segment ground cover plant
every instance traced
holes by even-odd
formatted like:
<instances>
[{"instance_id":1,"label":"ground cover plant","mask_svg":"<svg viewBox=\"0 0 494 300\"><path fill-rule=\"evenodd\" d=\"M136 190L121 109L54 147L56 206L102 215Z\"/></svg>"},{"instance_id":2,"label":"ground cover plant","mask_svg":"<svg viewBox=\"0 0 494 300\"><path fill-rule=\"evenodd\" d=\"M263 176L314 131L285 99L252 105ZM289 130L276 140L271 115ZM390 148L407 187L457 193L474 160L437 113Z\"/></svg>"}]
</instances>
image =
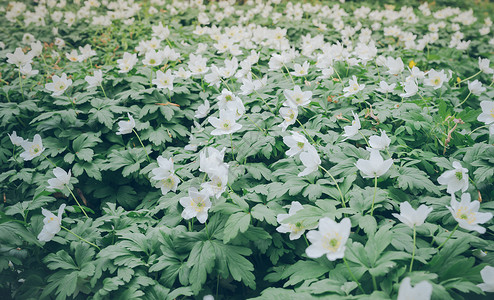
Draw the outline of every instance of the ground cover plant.
<instances>
[{"instance_id":1,"label":"ground cover plant","mask_svg":"<svg viewBox=\"0 0 494 300\"><path fill-rule=\"evenodd\" d=\"M494 75L493 3L408 2L391 5L382 2L270 1L226 1L40 0L32 3L0 1L0 14L0 162L0 294L2 299L406 299L488 299L494 291L494 178Z\"/></svg>"}]
</instances>

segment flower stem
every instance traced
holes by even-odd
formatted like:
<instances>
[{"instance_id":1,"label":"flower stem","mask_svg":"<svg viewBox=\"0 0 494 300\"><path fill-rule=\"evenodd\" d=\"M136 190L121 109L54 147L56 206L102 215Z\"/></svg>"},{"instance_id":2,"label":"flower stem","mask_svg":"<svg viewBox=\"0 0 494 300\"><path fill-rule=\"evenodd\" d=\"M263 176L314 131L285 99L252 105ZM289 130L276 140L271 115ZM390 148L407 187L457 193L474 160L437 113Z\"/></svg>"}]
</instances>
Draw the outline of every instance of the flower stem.
<instances>
[{"instance_id":1,"label":"flower stem","mask_svg":"<svg viewBox=\"0 0 494 300\"><path fill-rule=\"evenodd\" d=\"M459 224L457 224L451 233L445 241L439 246L438 245L437 251L439 251L443 246L452 236L459 226Z\"/></svg>"},{"instance_id":2,"label":"flower stem","mask_svg":"<svg viewBox=\"0 0 494 300\"><path fill-rule=\"evenodd\" d=\"M287 67L283 62L283 65L292 82L294 84L295 86L295 84L294 80Z\"/></svg>"},{"instance_id":3,"label":"flower stem","mask_svg":"<svg viewBox=\"0 0 494 300\"><path fill-rule=\"evenodd\" d=\"M343 260L352 278L357 284L360 290L364 295L365 293L365 292L359 282L354 275L351 270L346 259L345 258L344 256L343 259Z\"/></svg>"},{"instance_id":4,"label":"flower stem","mask_svg":"<svg viewBox=\"0 0 494 300\"><path fill-rule=\"evenodd\" d=\"M320 168L324 171L331 177L337 188L340 194L341 199L342 203L342 206L346 208L345 200L341 190L338 184L332 174L327 170L323 167L319 165Z\"/></svg>"},{"instance_id":5,"label":"flower stem","mask_svg":"<svg viewBox=\"0 0 494 300\"><path fill-rule=\"evenodd\" d=\"M370 215L373 216L374 204L376 195L377 187L377 176L375 176L374 181L375 181L374 188L374 192L373 199L371 207L371 211Z\"/></svg>"},{"instance_id":6,"label":"flower stem","mask_svg":"<svg viewBox=\"0 0 494 300\"><path fill-rule=\"evenodd\" d=\"M47 159L56 169L57 165L45 155L42 153L40 154L46 159Z\"/></svg>"},{"instance_id":7,"label":"flower stem","mask_svg":"<svg viewBox=\"0 0 494 300\"><path fill-rule=\"evenodd\" d=\"M209 241L210 239L210 237L207 225L207 219L205 222L205 228L208 238Z\"/></svg>"},{"instance_id":8,"label":"flower stem","mask_svg":"<svg viewBox=\"0 0 494 300\"><path fill-rule=\"evenodd\" d=\"M235 160L235 156L234 151L233 140L231 132L229 135L230 135L231 144L232 154L232 159Z\"/></svg>"},{"instance_id":9,"label":"flower stem","mask_svg":"<svg viewBox=\"0 0 494 300\"><path fill-rule=\"evenodd\" d=\"M20 90L23 100L25 100L23 90L22 82L22 78L20 70L18 72L20 83Z\"/></svg>"},{"instance_id":10,"label":"flower stem","mask_svg":"<svg viewBox=\"0 0 494 300\"><path fill-rule=\"evenodd\" d=\"M473 75L465 79L464 79L457 83L457 85L458 85L463 82L466 81L467 81L475 77L481 73L483 71L481 70L479 71Z\"/></svg>"},{"instance_id":11,"label":"flower stem","mask_svg":"<svg viewBox=\"0 0 494 300\"><path fill-rule=\"evenodd\" d=\"M77 199L73 193L67 186L68 185L63 185L67 188L74 199L79 207L87 218L89 218L87 214L80 204Z\"/></svg>"},{"instance_id":12,"label":"flower stem","mask_svg":"<svg viewBox=\"0 0 494 300\"><path fill-rule=\"evenodd\" d=\"M371 275L373 286L374 290L377 291L377 285L376 281L375 276Z\"/></svg>"},{"instance_id":13,"label":"flower stem","mask_svg":"<svg viewBox=\"0 0 494 300\"><path fill-rule=\"evenodd\" d=\"M315 146L317 147L318 146L317 144L311 136L309 135L304 126L298 119L298 117L296 120L302 128L302 129L304 132L314 145Z\"/></svg>"},{"instance_id":14,"label":"flower stem","mask_svg":"<svg viewBox=\"0 0 494 300\"><path fill-rule=\"evenodd\" d=\"M250 118L248 114L245 114L245 115L250 121L250 122L254 124L254 126L266 136L268 135L267 131L266 131L262 129Z\"/></svg>"},{"instance_id":15,"label":"flower stem","mask_svg":"<svg viewBox=\"0 0 494 300\"><path fill-rule=\"evenodd\" d=\"M416 226L414 223L413 230L413 246L412 257L409 269L409 272L412 272L414 259L416 248Z\"/></svg>"},{"instance_id":16,"label":"flower stem","mask_svg":"<svg viewBox=\"0 0 494 300\"><path fill-rule=\"evenodd\" d=\"M305 233L304 232L303 236L306 243L309 248L310 245L308 241Z\"/></svg>"},{"instance_id":17,"label":"flower stem","mask_svg":"<svg viewBox=\"0 0 494 300\"><path fill-rule=\"evenodd\" d=\"M146 154L148 162L151 162L149 157L147 151L144 146L141 139L138 134L135 130L136 129L132 129L133 133L134 132L138 139L142 147Z\"/></svg>"},{"instance_id":18,"label":"flower stem","mask_svg":"<svg viewBox=\"0 0 494 300\"><path fill-rule=\"evenodd\" d=\"M470 91L464 100L456 106L455 107L461 106L469 97L471 95L471 91Z\"/></svg>"},{"instance_id":19,"label":"flower stem","mask_svg":"<svg viewBox=\"0 0 494 300\"><path fill-rule=\"evenodd\" d=\"M364 139L368 147L370 147L370 146L366 138L360 130L357 131L360 133L360 134Z\"/></svg>"},{"instance_id":20,"label":"flower stem","mask_svg":"<svg viewBox=\"0 0 494 300\"><path fill-rule=\"evenodd\" d=\"M108 98L106 94L105 90L102 85L101 83L100 86L105 97L105 98L109 99Z\"/></svg>"},{"instance_id":21,"label":"flower stem","mask_svg":"<svg viewBox=\"0 0 494 300\"><path fill-rule=\"evenodd\" d=\"M67 228L63 226L61 226L61 228L67 231L77 237L81 240L96 248L100 251L102 250L95 244L90 242L76 234Z\"/></svg>"}]
</instances>

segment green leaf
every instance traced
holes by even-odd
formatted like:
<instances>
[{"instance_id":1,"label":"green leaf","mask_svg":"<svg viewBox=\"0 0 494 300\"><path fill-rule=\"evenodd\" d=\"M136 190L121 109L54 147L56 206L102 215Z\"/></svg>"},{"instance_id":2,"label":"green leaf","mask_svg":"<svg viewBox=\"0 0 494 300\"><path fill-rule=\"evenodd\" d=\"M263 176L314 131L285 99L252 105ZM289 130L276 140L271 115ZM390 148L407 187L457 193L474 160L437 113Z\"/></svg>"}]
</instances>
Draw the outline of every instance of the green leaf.
<instances>
[{"instance_id":1,"label":"green leaf","mask_svg":"<svg viewBox=\"0 0 494 300\"><path fill-rule=\"evenodd\" d=\"M282 278L291 278L282 286L286 287L291 285L295 285L303 281L311 279L316 279L323 275L332 269L327 265L320 264L319 262L310 260L311 261L298 261L294 264L289 266L282 274Z\"/></svg>"},{"instance_id":2,"label":"green leaf","mask_svg":"<svg viewBox=\"0 0 494 300\"><path fill-rule=\"evenodd\" d=\"M215 264L215 255L214 248L211 241L207 240L208 241L199 241L195 243L191 251L187 262L187 266L191 268L190 275L189 279L193 289L197 291L201 289L201 287L205 282L207 278L207 274L211 272Z\"/></svg>"},{"instance_id":3,"label":"green leaf","mask_svg":"<svg viewBox=\"0 0 494 300\"><path fill-rule=\"evenodd\" d=\"M266 205L260 204L256 204L251 211L252 217L261 221L265 220L268 223L274 226L276 226L277 225L276 214L273 210L269 209Z\"/></svg>"},{"instance_id":4,"label":"green leaf","mask_svg":"<svg viewBox=\"0 0 494 300\"><path fill-rule=\"evenodd\" d=\"M241 212L237 212L229 217L225 225L224 233L224 237L223 239L224 243L228 243L229 241L237 236L239 232L244 232L249 228L251 216L250 213Z\"/></svg>"},{"instance_id":5,"label":"green leaf","mask_svg":"<svg viewBox=\"0 0 494 300\"><path fill-rule=\"evenodd\" d=\"M441 195L439 188L430 180L428 175L424 172L416 168L412 167L401 167L398 171L399 174L397 178L398 183L398 187L402 189L409 189L413 191L416 190L420 190L424 189L437 195Z\"/></svg>"}]
</instances>

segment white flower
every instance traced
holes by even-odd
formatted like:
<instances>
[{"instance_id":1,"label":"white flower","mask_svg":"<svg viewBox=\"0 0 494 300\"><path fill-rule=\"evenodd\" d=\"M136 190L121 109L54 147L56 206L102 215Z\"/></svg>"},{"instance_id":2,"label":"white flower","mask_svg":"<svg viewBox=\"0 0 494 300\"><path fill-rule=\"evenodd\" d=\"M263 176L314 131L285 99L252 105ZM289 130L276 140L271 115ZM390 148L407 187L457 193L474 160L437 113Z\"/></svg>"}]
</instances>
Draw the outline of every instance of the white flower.
<instances>
[{"instance_id":1,"label":"white flower","mask_svg":"<svg viewBox=\"0 0 494 300\"><path fill-rule=\"evenodd\" d=\"M374 135L369 138L369 143L372 148L378 150L383 150L389 147L391 141L389 137L387 135L385 131L381 130L381 136Z\"/></svg>"},{"instance_id":2,"label":"white flower","mask_svg":"<svg viewBox=\"0 0 494 300\"><path fill-rule=\"evenodd\" d=\"M344 129L345 133L343 135L344 137L348 138L352 137L357 134L359 130L361 127L360 121L358 115L356 114L352 111L352 116L353 114L354 120L352 121L352 125L345 126Z\"/></svg>"},{"instance_id":3,"label":"white flower","mask_svg":"<svg viewBox=\"0 0 494 300\"><path fill-rule=\"evenodd\" d=\"M417 210L414 210L408 201L400 203L400 214L393 213L392 215L398 219L403 223L412 228L415 226L419 226L423 224L428 215L433 209L428 207L425 205L420 205Z\"/></svg>"},{"instance_id":4,"label":"white flower","mask_svg":"<svg viewBox=\"0 0 494 300\"><path fill-rule=\"evenodd\" d=\"M207 100L205 100L203 104L199 105L194 116L195 117L199 119L205 117L209 111L210 107L209 101Z\"/></svg>"},{"instance_id":5,"label":"white flower","mask_svg":"<svg viewBox=\"0 0 494 300\"><path fill-rule=\"evenodd\" d=\"M485 266L480 272L482 279L485 282L477 285L477 286L483 290L481 291L488 292L494 292L494 267L489 266Z\"/></svg>"},{"instance_id":6,"label":"white flower","mask_svg":"<svg viewBox=\"0 0 494 300\"><path fill-rule=\"evenodd\" d=\"M102 75L103 75L101 70L98 70L94 71L94 76L85 76L85 80L88 84L89 85L88 88L91 88L100 86L102 83L103 79Z\"/></svg>"},{"instance_id":7,"label":"white flower","mask_svg":"<svg viewBox=\"0 0 494 300\"><path fill-rule=\"evenodd\" d=\"M241 124L236 123L236 119L235 112L224 110L220 110L219 114L220 118L213 117L209 117L208 120L211 125L216 128L210 133L213 135L221 135L234 133L242 128Z\"/></svg>"},{"instance_id":8,"label":"white flower","mask_svg":"<svg viewBox=\"0 0 494 300\"><path fill-rule=\"evenodd\" d=\"M309 61L308 63L307 61L303 63L303 65L298 64L294 64L294 72L290 72L291 75L298 77L304 76L308 74L308 70L310 66Z\"/></svg>"},{"instance_id":9,"label":"white flower","mask_svg":"<svg viewBox=\"0 0 494 300\"><path fill-rule=\"evenodd\" d=\"M122 73L126 73L130 71L138 61L137 56L134 52L134 54L129 54L131 53L124 52L122 59L118 59L117 61L119 69L121 69L117 72Z\"/></svg>"},{"instance_id":10,"label":"white flower","mask_svg":"<svg viewBox=\"0 0 494 300\"><path fill-rule=\"evenodd\" d=\"M292 201L288 214L277 214L277 222L281 225L275 229L281 233L289 233L289 239L294 240L298 239L304 234L306 229L313 229L314 227L309 228L304 226L303 222L298 222L294 224L282 222L289 217L295 215L296 212L302 210L303 206L297 201Z\"/></svg>"},{"instance_id":11,"label":"white flower","mask_svg":"<svg viewBox=\"0 0 494 300\"><path fill-rule=\"evenodd\" d=\"M168 159L167 159L162 156L158 156L157 159L158 165L159 167L152 170L153 175L155 175L150 179L157 180L161 180L166 178L172 174L174 173L174 167L173 160L172 158Z\"/></svg>"},{"instance_id":12,"label":"white flower","mask_svg":"<svg viewBox=\"0 0 494 300\"><path fill-rule=\"evenodd\" d=\"M173 82L175 77L171 73L171 69L169 69L164 73L159 70L156 73L157 78L152 80L152 83L156 85L158 89L169 89L171 92L173 89Z\"/></svg>"},{"instance_id":13,"label":"white flower","mask_svg":"<svg viewBox=\"0 0 494 300\"><path fill-rule=\"evenodd\" d=\"M486 88L482 86L482 84L480 81L476 80L472 81L474 82L468 82L468 88L471 93L477 96L486 91Z\"/></svg>"},{"instance_id":14,"label":"white flower","mask_svg":"<svg viewBox=\"0 0 494 300\"><path fill-rule=\"evenodd\" d=\"M45 217L43 221L44 225L42 230L38 236L38 240L46 242L50 241L61 229L62 215L66 206L67 205L63 204L58 208L58 217L51 212L43 208L42 209L42 213Z\"/></svg>"},{"instance_id":15,"label":"white flower","mask_svg":"<svg viewBox=\"0 0 494 300\"><path fill-rule=\"evenodd\" d=\"M128 115L129 121L120 121L118 122L119 130L116 134L119 135L127 134L132 133L132 132L135 127L135 121L133 117L132 117L129 112L127 115Z\"/></svg>"},{"instance_id":16,"label":"white flower","mask_svg":"<svg viewBox=\"0 0 494 300\"><path fill-rule=\"evenodd\" d=\"M209 172L210 181L202 183L201 186L208 195L214 196L218 199L225 190L228 183L228 168L222 163L216 169L210 170L213 172Z\"/></svg>"},{"instance_id":17,"label":"white flower","mask_svg":"<svg viewBox=\"0 0 494 300\"><path fill-rule=\"evenodd\" d=\"M307 237L312 244L306 249L307 256L311 258L318 258L325 254L330 261L335 261L336 259L343 258L346 247L345 245L348 239L350 233L351 225L350 219L344 218L339 224L329 218L322 218L319 222L318 230L312 230L308 232Z\"/></svg>"},{"instance_id":18,"label":"white flower","mask_svg":"<svg viewBox=\"0 0 494 300\"><path fill-rule=\"evenodd\" d=\"M33 76L39 73L39 70L33 70L31 64L26 64L18 68L21 73L22 74L29 77L29 76Z\"/></svg>"},{"instance_id":19,"label":"white flower","mask_svg":"<svg viewBox=\"0 0 494 300\"><path fill-rule=\"evenodd\" d=\"M302 151L307 150L310 145L307 139L302 135L296 132L292 131L291 134L293 135L283 137L283 141L286 145L290 147L290 149L285 153L290 157L291 157L302 152Z\"/></svg>"},{"instance_id":20,"label":"white flower","mask_svg":"<svg viewBox=\"0 0 494 300\"><path fill-rule=\"evenodd\" d=\"M456 220L461 228L468 230L473 230L478 232L481 234L485 233L486 229L478 224L483 224L489 221L493 216L490 212L486 213L482 213L478 212L480 206L480 202L476 200L471 203L471 197L469 193L464 193L461 197L461 202L456 201L454 193L451 196L451 201L450 203L451 207L446 206L450 211L455 220Z\"/></svg>"},{"instance_id":21,"label":"white flower","mask_svg":"<svg viewBox=\"0 0 494 300\"><path fill-rule=\"evenodd\" d=\"M491 74L494 73L494 69L490 68L490 60L488 59L482 59L480 56L479 58L478 63L481 71L487 74Z\"/></svg>"},{"instance_id":22,"label":"white flower","mask_svg":"<svg viewBox=\"0 0 494 300\"><path fill-rule=\"evenodd\" d=\"M189 188L189 197L182 197L179 202L184 207L184 211L181 214L183 218L187 220L196 217L200 223L205 223L207 219L208 215L208 211L211 207L211 202L207 193L203 192L199 192L194 188Z\"/></svg>"},{"instance_id":23,"label":"white flower","mask_svg":"<svg viewBox=\"0 0 494 300\"><path fill-rule=\"evenodd\" d=\"M156 188L160 188L163 195L166 195L170 190L174 192L175 192L180 182L180 178L176 175L172 173L171 172L168 176L161 179L156 182L155 186Z\"/></svg>"},{"instance_id":24,"label":"white flower","mask_svg":"<svg viewBox=\"0 0 494 300\"><path fill-rule=\"evenodd\" d=\"M393 92L396 86L396 83L388 84L387 82L383 81L381 81L379 86L380 87L375 90L382 93L389 93Z\"/></svg>"},{"instance_id":25,"label":"white flower","mask_svg":"<svg viewBox=\"0 0 494 300\"><path fill-rule=\"evenodd\" d=\"M28 54L24 54L24 53L21 48L16 48L14 52L15 53L7 53L6 56L8 58L7 62L15 65L18 67L24 66L24 65L32 63L32 56Z\"/></svg>"},{"instance_id":26,"label":"white flower","mask_svg":"<svg viewBox=\"0 0 494 300\"><path fill-rule=\"evenodd\" d=\"M406 277L401 282L398 294L397 300L417 299L424 300L430 300L432 292L432 286L428 281L423 281L417 284L413 288L411 285L411 281L410 277Z\"/></svg>"},{"instance_id":27,"label":"white flower","mask_svg":"<svg viewBox=\"0 0 494 300\"><path fill-rule=\"evenodd\" d=\"M301 177L309 174L315 171L320 167L321 161L319 155L316 150L313 146L309 144L308 147L307 151L303 151L300 155L300 159L305 167L305 169L296 176Z\"/></svg>"},{"instance_id":28,"label":"white flower","mask_svg":"<svg viewBox=\"0 0 494 300\"><path fill-rule=\"evenodd\" d=\"M385 62L385 66L389 69L387 73L391 74L392 75L398 75L402 73L404 69L404 64L401 58L399 56L397 59L391 58L393 57L388 57Z\"/></svg>"},{"instance_id":29,"label":"white flower","mask_svg":"<svg viewBox=\"0 0 494 300\"><path fill-rule=\"evenodd\" d=\"M414 80L410 80L410 81L405 82L403 86L404 88L405 93L400 94L400 97L405 97L405 98L413 96L418 92L418 87L415 81Z\"/></svg>"},{"instance_id":30,"label":"white flower","mask_svg":"<svg viewBox=\"0 0 494 300\"><path fill-rule=\"evenodd\" d=\"M279 111L280 114L284 120L281 124L277 125L282 128L282 131L286 131L287 127L290 125L294 124L297 118L298 114L298 109L295 109L291 107L281 107Z\"/></svg>"},{"instance_id":31,"label":"white flower","mask_svg":"<svg viewBox=\"0 0 494 300\"><path fill-rule=\"evenodd\" d=\"M365 88L365 84L360 85L359 86L358 81L355 75L354 76L353 74L352 79L349 80L349 86L344 88L343 91L344 93L345 91L344 97L348 97L357 93Z\"/></svg>"},{"instance_id":32,"label":"white flower","mask_svg":"<svg viewBox=\"0 0 494 300\"><path fill-rule=\"evenodd\" d=\"M58 167L57 167L52 171L55 176L56 177L48 180L49 187L48 185L47 189L54 190L59 190L63 191L65 187L69 185L70 183L71 173L71 169L67 172L65 172L62 168Z\"/></svg>"},{"instance_id":33,"label":"white flower","mask_svg":"<svg viewBox=\"0 0 494 300\"><path fill-rule=\"evenodd\" d=\"M302 92L301 88L298 85L294 87L294 90L284 90L284 95L287 100L283 103L284 106L288 106L293 108L297 108L299 106L305 106L310 103L310 100L312 96L312 92L310 91Z\"/></svg>"},{"instance_id":34,"label":"white flower","mask_svg":"<svg viewBox=\"0 0 494 300\"><path fill-rule=\"evenodd\" d=\"M69 86L73 84L71 79L67 79L67 75L64 73L62 73L61 77L54 75L52 78L53 82L51 83L46 83L45 88L49 91L53 92L51 96L58 96L62 95Z\"/></svg>"},{"instance_id":35,"label":"white flower","mask_svg":"<svg viewBox=\"0 0 494 300\"><path fill-rule=\"evenodd\" d=\"M469 181L468 173L468 169L462 167L459 162L456 161L452 163L454 170L450 170L445 172L437 179L439 184L443 185L447 185L447 193L453 194L457 191L462 190L463 193L468 189Z\"/></svg>"},{"instance_id":36,"label":"white flower","mask_svg":"<svg viewBox=\"0 0 494 300\"><path fill-rule=\"evenodd\" d=\"M391 158L384 161L378 150L370 149L370 156L369 160L359 159L356 163L357 168L364 174L363 178L369 178L378 177L386 173L389 169L393 163Z\"/></svg>"},{"instance_id":37,"label":"white flower","mask_svg":"<svg viewBox=\"0 0 494 300\"><path fill-rule=\"evenodd\" d=\"M162 62L162 57L160 53L153 50L146 52L144 60L142 62L144 65L149 66L159 66Z\"/></svg>"},{"instance_id":38,"label":"white flower","mask_svg":"<svg viewBox=\"0 0 494 300\"><path fill-rule=\"evenodd\" d=\"M33 143L26 140L21 143L22 148L23 146L24 152L20 154L20 158L21 157L26 161L32 160L32 159L41 155L45 148L43 148L42 140L39 134L36 134L33 139Z\"/></svg>"},{"instance_id":39,"label":"white flower","mask_svg":"<svg viewBox=\"0 0 494 300\"><path fill-rule=\"evenodd\" d=\"M81 55L78 54L77 50L73 49L70 53L67 53L65 54L66 58L73 62L79 62L83 60Z\"/></svg>"},{"instance_id":40,"label":"white flower","mask_svg":"<svg viewBox=\"0 0 494 300\"><path fill-rule=\"evenodd\" d=\"M207 173L211 177L218 173L218 168L227 168L228 170L228 165L223 162L224 156L226 149L225 147L220 151L212 147L208 147L200 153L200 164L199 171Z\"/></svg>"},{"instance_id":41,"label":"white flower","mask_svg":"<svg viewBox=\"0 0 494 300\"><path fill-rule=\"evenodd\" d=\"M439 72L432 69L428 72L428 76L424 81L424 85L431 86L435 89L441 88L444 82L448 80L449 79L443 69Z\"/></svg>"},{"instance_id":42,"label":"white flower","mask_svg":"<svg viewBox=\"0 0 494 300\"><path fill-rule=\"evenodd\" d=\"M13 145L17 146L21 146L22 144L25 140L21 137L17 136L16 131L13 131L11 135L9 133L8 135Z\"/></svg>"},{"instance_id":43,"label":"white flower","mask_svg":"<svg viewBox=\"0 0 494 300\"><path fill-rule=\"evenodd\" d=\"M482 113L478 116L477 120L486 124L490 124L494 123L494 101L481 101L480 105L482 109Z\"/></svg>"}]
</instances>

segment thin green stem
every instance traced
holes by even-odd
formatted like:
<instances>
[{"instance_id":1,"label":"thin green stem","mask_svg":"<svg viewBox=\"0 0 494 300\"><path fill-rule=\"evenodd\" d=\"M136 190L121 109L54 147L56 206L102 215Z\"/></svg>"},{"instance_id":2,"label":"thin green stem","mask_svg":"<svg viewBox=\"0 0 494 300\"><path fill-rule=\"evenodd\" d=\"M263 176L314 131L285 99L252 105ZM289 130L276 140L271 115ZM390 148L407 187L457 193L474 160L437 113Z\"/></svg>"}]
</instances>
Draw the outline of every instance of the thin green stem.
<instances>
[{"instance_id":1,"label":"thin green stem","mask_svg":"<svg viewBox=\"0 0 494 300\"><path fill-rule=\"evenodd\" d=\"M100 251L102 250L95 244L90 242L76 234L67 228L63 226L61 226L61 228L72 234L77 237L81 240L96 248Z\"/></svg>"},{"instance_id":2,"label":"thin green stem","mask_svg":"<svg viewBox=\"0 0 494 300\"><path fill-rule=\"evenodd\" d=\"M483 72L481 70L479 71L473 75L467 78L462 80L457 83L458 85L465 81L467 81L475 77L481 73Z\"/></svg>"},{"instance_id":3,"label":"thin green stem","mask_svg":"<svg viewBox=\"0 0 494 300\"><path fill-rule=\"evenodd\" d=\"M229 135L230 135L231 144L232 154L232 160L235 160L235 156L234 151L233 140L231 132Z\"/></svg>"},{"instance_id":4,"label":"thin green stem","mask_svg":"<svg viewBox=\"0 0 494 300\"><path fill-rule=\"evenodd\" d=\"M376 280L374 275L371 275L373 285L374 291L377 291L377 285Z\"/></svg>"},{"instance_id":5,"label":"thin green stem","mask_svg":"<svg viewBox=\"0 0 494 300\"><path fill-rule=\"evenodd\" d=\"M141 139L138 134L135 130L136 129L132 129L133 133L134 132L138 139L142 147L146 154L148 162L152 162L151 161L148 155L147 151L144 146Z\"/></svg>"},{"instance_id":6,"label":"thin green stem","mask_svg":"<svg viewBox=\"0 0 494 300\"><path fill-rule=\"evenodd\" d=\"M301 127L304 132L314 145L315 146L317 147L318 146L314 139L310 136L304 126L298 119L298 117L296 120Z\"/></svg>"},{"instance_id":7,"label":"thin green stem","mask_svg":"<svg viewBox=\"0 0 494 300\"><path fill-rule=\"evenodd\" d=\"M377 178L379 177L375 176L374 181L375 181L374 188L374 193L371 207L371 211L370 215L373 216L373 213L375 200L377 188Z\"/></svg>"},{"instance_id":8,"label":"thin green stem","mask_svg":"<svg viewBox=\"0 0 494 300\"><path fill-rule=\"evenodd\" d=\"M87 214L80 204L77 199L73 193L67 186L68 185L64 185L70 193L76 202L79 207L87 218L89 218Z\"/></svg>"},{"instance_id":9,"label":"thin green stem","mask_svg":"<svg viewBox=\"0 0 494 300\"><path fill-rule=\"evenodd\" d=\"M370 147L370 144L369 144L367 139L359 129L358 131L362 137L363 137L365 142L366 142L367 146Z\"/></svg>"},{"instance_id":10,"label":"thin green stem","mask_svg":"<svg viewBox=\"0 0 494 300\"><path fill-rule=\"evenodd\" d=\"M109 99L108 98L106 94L105 90L102 85L101 83L100 86L105 97L105 98Z\"/></svg>"},{"instance_id":11,"label":"thin green stem","mask_svg":"<svg viewBox=\"0 0 494 300\"><path fill-rule=\"evenodd\" d=\"M260 132L261 131L266 137L268 134L268 133L262 129L250 118L248 114L245 114L245 115L250 121L250 122L254 124Z\"/></svg>"},{"instance_id":12,"label":"thin green stem","mask_svg":"<svg viewBox=\"0 0 494 300\"><path fill-rule=\"evenodd\" d=\"M309 248L310 245L308 241L305 233L304 232L303 236L306 243Z\"/></svg>"},{"instance_id":13,"label":"thin green stem","mask_svg":"<svg viewBox=\"0 0 494 300\"><path fill-rule=\"evenodd\" d=\"M254 91L258 96L264 103L269 110L270 112L274 114L274 112L268 104L266 100L256 91L258 90L254 90Z\"/></svg>"},{"instance_id":14,"label":"thin green stem","mask_svg":"<svg viewBox=\"0 0 494 300\"><path fill-rule=\"evenodd\" d=\"M40 154L46 159L56 168L57 166L54 162L50 160L47 156L42 153Z\"/></svg>"},{"instance_id":15,"label":"thin green stem","mask_svg":"<svg viewBox=\"0 0 494 300\"><path fill-rule=\"evenodd\" d=\"M478 127L469 133L468 135L472 135L471 134L479 129L485 128L491 126L489 125L485 125Z\"/></svg>"},{"instance_id":16,"label":"thin green stem","mask_svg":"<svg viewBox=\"0 0 494 300\"><path fill-rule=\"evenodd\" d=\"M469 91L469 92L465 99L460 103L456 106L454 107L459 107L460 106L468 99L471 94L471 91Z\"/></svg>"},{"instance_id":17,"label":"thin green stem","mask_svg":"<svg viewBox=\"0 0 494 300\"><path fill-rule=\"evenodd\" d=\"M409 269L409 272L412 272L414 259L416 248L416 227L414 223L413 230L413 247L412 256Z\"/></svg>"},{"instance_id":18,"label":"thin green stem","mask_svg":"<svg viewBox=\"0 0 494 300\"><path fill-rule=\"evenodd\" d=\"M437 251L439 251L444 245L452 236L459 226L459 224L457 224L451 233L445 241L439 246L438 245Z\"/></svg>"},{"instance_id":19,"label":"thin green stem","mask_svg":"<svg viewBox=\"0 0 494 300\"><path fill-rule=\"evenodd\" d=\"M363 294L365 294L365 291L364 290L357 279L356 278L352 272L346 259L345 258L344 256L343 259L343 260L351 276L355 283L356 282L358 286L358 287Z\"/></svg>"},{"instance_id":20,"label":"thin green stem","mask_svg":"<svg viewBox=\"0 0 494 300\"><path fill-rule=\"evenodd\" d=\"M283 62L283 65L292 82L294 84L295 86L295 84L294 80L287 67Z\"/></svg>"},{"instance_id":21,"label":"thin green stem","mask_svg":"<svg viewBox=\"0 0 494 300\"><path fill-rule=\"evenodd\" d=\"M18 72L20 83L20 90L23 100L25 100L23 90L22 82L22 78L20 70Z\"/></svg>"},{"instance_id":22,"label":"thin green stem","mask_svg":"<svg viewBox=\"0 0 494 300\"><path fill-rule=\"evenodd\" d=\"M233 93L233 91L230 87L226 82L227 81L224 81L220 76L220 79L227 88L229 91Z\"/></svg>"},{"instance_id":23,"label":"thin green stem","mask_svg":"<svg viewBox=\"0 0 494 300\"><path fill-rule=\"evenodd\" d=\"M345 200L341 190L338 184L332 174L327 170L323 167L319 165L320 168L324 171L331 177L337 188L340 194L342 205L342 206L346 208Z\"/></svg>"},{"instance_id":24,"label":"thin green stem","mask_svg":"<svg viewBox=\"0 0 494 300\"><path fill-rule=\"evenodd\" d=\"M208 230L207 221L205 223L205 228L207 235L209 241L210 239L210 235Z\"/></svg>"}]
</instances>

